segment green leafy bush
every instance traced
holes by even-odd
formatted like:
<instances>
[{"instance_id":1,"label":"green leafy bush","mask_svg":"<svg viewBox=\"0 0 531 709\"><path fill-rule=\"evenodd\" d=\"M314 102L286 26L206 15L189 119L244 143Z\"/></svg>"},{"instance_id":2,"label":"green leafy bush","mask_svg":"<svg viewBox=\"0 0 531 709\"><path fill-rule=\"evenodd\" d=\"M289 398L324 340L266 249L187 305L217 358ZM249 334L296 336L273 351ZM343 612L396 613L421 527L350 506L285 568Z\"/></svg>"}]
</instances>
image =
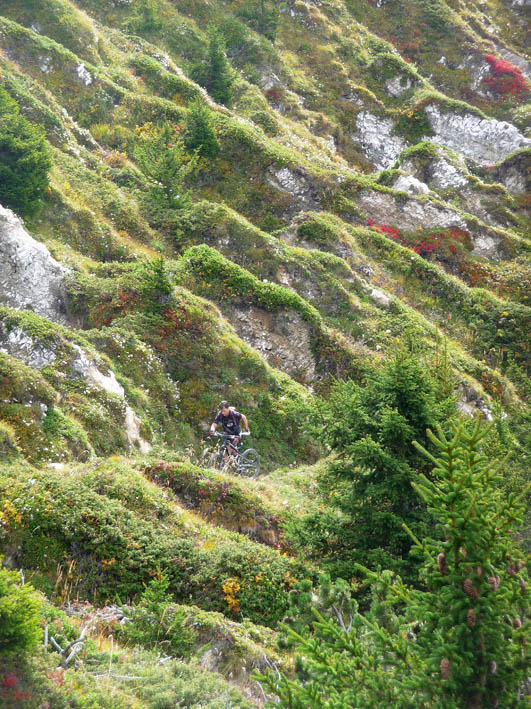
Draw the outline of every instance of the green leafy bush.
<instances>
[{"instance_id":1,"label":"green leafy bush","mask_svg":"<svg viewBox=\"0 0 531 709\"><path fill-rule=\"evenodd\" d=\"M25 214L33 212L37 207L39 199L44 195L48 185L48 173L51 166L49 151L42 130L28 121L24 116L20 115L18 105L0 85L0 204Z\"/></svg>"},{"instance_id":2,"label":"green leafy bush","mask_svg":"<svg viewBox=\"0 0 531 709\"><path fill-rule=\"evenodd\" d=\"M23 650L27 650L37 645L41 636L40 616L41 600L30 584L21 584L20 573L0 567L0 656L19 652ZM0 520L5 513L4 509L4 513L0 513Z\"/></svg>"},{"instance_id":3,"label":"green leafy bush","mask_svg":"<svg viewBox=\"0 0 531 709\"><path fill-rule=\"evenodd\" d=\"M182 519L182 511L168 506L159 488L152 486L157 502L147 511L138 510L140 489L136 487L131 503L118 488L112 496L107 486L100 492L96 491L92 476L86 473L70 474L31 470L25 479L21 473L8 489L0 491L0 502L10 511L3 519L10 537L17 540L17 560L26 568L39 568L42 573L55 573L57 565L73 559L77 570L75 592L80 597L103 603L110 599L133 599L140 596L159 568L165 568L169 582L168 590L178 602L195 603L204 609L241 615L264 625L274 624L282 617L287 606L287 592L295 578L312 575L312 569L305 562L281 555L277 550L255 543L238 534L212 529L204 531L211 537L200 536L191 524ZM230 592L224 588L228 580L235 580L227 587Z\"/></svg>"}]
</instances>

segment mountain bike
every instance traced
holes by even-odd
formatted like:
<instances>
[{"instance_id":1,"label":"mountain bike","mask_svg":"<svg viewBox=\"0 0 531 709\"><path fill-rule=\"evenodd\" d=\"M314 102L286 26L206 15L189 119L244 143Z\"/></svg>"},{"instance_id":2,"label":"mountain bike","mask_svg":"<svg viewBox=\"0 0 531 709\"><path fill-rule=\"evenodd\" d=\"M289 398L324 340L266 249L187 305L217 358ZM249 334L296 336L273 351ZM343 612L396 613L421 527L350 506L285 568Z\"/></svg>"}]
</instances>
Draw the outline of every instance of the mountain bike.
<instances>
[{"instance_id":1,"label":"mountain bike","mask_svg":"<svg viewBox=\"0 0 531 709\"><path fill-rule=\"evenodd\" d=\"M208 459L207 466L213 468L230 472L235 472L241 475L251 478L255 478L259 474L260 466L260 457L257 451L252 448L247 448L242 451L243 443L243 438L251 434L244 432L237 436L228 434L215 432L214 436L220 440L215 448L210 454Z\"/></svg>"}]
</instances>

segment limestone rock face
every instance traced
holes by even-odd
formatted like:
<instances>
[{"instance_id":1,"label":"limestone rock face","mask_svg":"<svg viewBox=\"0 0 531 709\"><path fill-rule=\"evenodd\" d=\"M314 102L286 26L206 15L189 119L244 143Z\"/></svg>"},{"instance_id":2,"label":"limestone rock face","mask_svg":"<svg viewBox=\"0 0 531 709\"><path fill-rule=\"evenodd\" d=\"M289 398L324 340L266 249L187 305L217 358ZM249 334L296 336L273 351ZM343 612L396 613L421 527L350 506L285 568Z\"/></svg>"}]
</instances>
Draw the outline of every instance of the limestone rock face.
<instances>
[{"instance_id":1,"label":"limestone rock face","mask_svg":"<svg viewBox=\"0 0 531 709\"><path fill-rule=\"evenodd\" d=\"M475 160L481 164L486 165L498 162L510 153L518 149L531 146L531 141L521 134L516 127L509 123L492 119L487 120L471 113L442 112L438 106L432 104L425 108L435 135L430 138L433 142L447 146L460 153Z\"/></svg>"},{"instance_id":2,"label":"limestone rock face","mask_svg":"<svg viewBox=\"0 0 531 709\"><path fill-rule=\"evenodd\" d=\"M302 211L309 208L317 208L321 200L304 170L300 168L283 167L277 170L271 170L266 179L271 186L280 191L287 193L296 198L297 204L297 211Z\"/></svg>"},{"instance_id":3,"label":"limestone rock face","mask_svg":"<svg viewBox=\"0 0 531 709\"><path fill-rule=\"evenodd\" d=\"M406 148L407 144L402 137L392 134L395 125L392 119L382 119L367 111L359 112L356 124L356 133L351 137L359 142L367 158L372 161L378 170L388 168L394 163L400 152Z\"/></svg>"},{"instance_id":4,"label":"limestone rock face","mask_svg":"<svg viewBox=\"0 0 531 709\"><path fill-rule=\"evenodd\" d=\"M55 362L58 357L51 347L47 346L36 337L26 332L20 327L9 328L0 320L0 351L13 357L33 369L38 370ZM125 392L123 387L119 384L113 371L109 368L105 374L101 364L90 356L78 345L70 342L71 356L64 373L69 377L84 379L90 386L103 389L108 393L116 396L125 401ZM136 447L143 453L148 453L152 446L140 436L141 420L129 405L125 404L123 424L130 445Z\"/></svg>"},{"instance_id":5,"label":"limestone rock face","mask_svg":"<svg viewBox=\"0 0 531 709\"><path fill-rule=\"evenodd\" d=\"M401 163L400 168L402 171L429 185L430 189L443 190L453 187L459 188L467 185L469 181L465 178L468 171L464 163L461 159L458 166L449 161L445 155L443 149L439 148L440 153L438 157L427 162L417 160L415 158L406 160Z\"/></svg>"},{"instance_id":6,"label":"limestone rock face","mask_svg":"<svg viewBox=\"0 0 531 709\"><path fill-rule=\"evenodd\" d=\"M13 357L22 362L33 369L40 369L51 364L56 360L56 356L55 352L41 343L36 341L21 328L18 327L8 330L4 323L0 322L0 351Z\"/></svg>"},{"instance_id":7,"label":"limestone rock face","mask_svg":"<svg viewBox=\"0 0 531 709\"><path fill-rule=\"evenodd\" d=\"M393 184L394 189L407 192L411 194L426 194L430 192L429 188L426 184L415 177L410 175L401 175L396 181L394 185Z\"/></svg>"},{"instance_id":8,"label":"limestone rock face","mask_svg":"<svg viewBox=\"0 0 531 709\"><path fill-rule=\"evenodd\" d=\"M315 361L311 348L309 326L304 322L299 314L294 312L284 312L272 313L253 306L245 307L240 306L234 310L234 316L232 322L240 338L255 349L272 365L305 383L311 383L315 378Z\"/></svg>"},{"instance_id":9,"label":"limestone rock face","mask_svg":"<svg viewBox=\"0 0 531 709\"><path fill-rule=\"evenodd\" d=\"M416 230L420 225L424 228L448 228L452 226L467 229L466 221L458 214L452 210L430 202L411 198L404 202L399 202L390 194L367 190L363 190L356 200L358 205L376 222L392 225L399 225L401 229L408 231Z\"/></svg>"},{"instance_id":10,"label":"limestone rock face","mask_svg":"<svg viewBox=\"0 0 531 709\"><path fill-rule=\"evenodd\" d=\"M68 323L66 289L65 282L69 272L52 257L46 247L31 237L24 228L20 219L10 210L0 207L0 303L16 309L32 310L38 314L58 323L64 324Z\"/></svg>"}]
</instances>

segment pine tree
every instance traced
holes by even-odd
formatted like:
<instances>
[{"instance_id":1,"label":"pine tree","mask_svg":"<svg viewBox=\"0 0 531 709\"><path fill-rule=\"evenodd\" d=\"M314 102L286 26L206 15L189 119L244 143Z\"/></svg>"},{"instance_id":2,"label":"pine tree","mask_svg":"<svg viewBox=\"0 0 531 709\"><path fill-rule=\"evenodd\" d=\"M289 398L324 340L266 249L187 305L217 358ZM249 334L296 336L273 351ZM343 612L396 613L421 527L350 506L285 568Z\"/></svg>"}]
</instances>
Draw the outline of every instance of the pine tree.
<instances>
[{"instance_id":1,"label":"pine tree","mask_svg":"<svg viewBox=\"0 0 531 709\"><path fill-rule=\"evenodd\" d=\"M140 140L135 149L135 158L140 168L149 180L150 184L149 200L154 208L161 207L170 210L181 210L187 208L191 203L191 197L190 190L185 187L187 178L194 172L197 166L197 157L188 155L179 134L181 128L167 123L160 128L153 127L149 124L143 128L139 136Z\"/></svg>"},{"instance_id":2,"label":"pine tree","mask_svg":"<svg viewBox=\"0 0 531 709\"><path fill-rule=\"evenodd\" d=\"M33 125L19 113L19 107L6 91L0 87L0 204L22 213L30 213L36 209L39 199L43 196L48 185L48 173L52 163L42 129Z\"/></svg>"},{"instance_id":3,"label":"pine tree","mask_svg":"<svg viewBox=\"0 0 531 709\"><path fill-rule=\"evenodd\" d=\"M238 10L238 16L245 20L250 27L257 32L264 35L268 39L274 43L280 22L280 7L286 6L284 2L278 2L278 0L254 0L251 2L247 3Z\"/></svg>"},{"instance_id":4,"label":"pine tree","mask_svg":"<svg viewBox=\"0 0 531 709\"><path fill-rule=\"evenodd\" d=\"M373 568L378 566L394 570L410 580L416 579L415 561L409 555L411 540L401 525L406 520L416 535L425 536L429 518L425 505L412 489L411 482L416 471L427 468L425 462L412 445L414 439L429 445L425 430L446 418L451 401L443 397L437 400L434 384L424 366L414 355L399 353L396 357L377 370L363 386L353 381L338 381L320 412L320 438L329 444L336 455L320 482L323 499L331 512L310 514L303 522L292 524L293 535L303 546L312 547L316 558L335 577L352 578L355 561Z\"/></svg>"},{"instance_id":5,"label":"pine tree","mask_svg":"<svg viewBox=\"0 0 531 709\"><path fill-rule=\"evenodd\" d=\"M374 600L369 614L361 615L343 587L338 589L348 601L341 608L336 600L331 612L325 613L314 610L313 630L289 631L299 653L297 681L270 674L257 678L281 700L281 706L303 709L318 707L362 707L367 709L385 706L408 709L427 706L433 709L478 709L489 706L509 708L519 705L519 693L529 665L528 634L528 584L523 557L514 537L522 516L522 496L504 495L501 491L501 465L489 464L481 452L482 442L492 425L482 429L480 418L469 434L461 422L448 439L439 426L437 435L428 435L438 454L433 455L419 444L418 449L433 465L433 479L421 474L413 485L435 517L439 539L414 540L425 561L421 574L427 590L414 590L388 572L375 573L359 566L373 585Z\"/></svg>"},{"instance_id":6,"label":"pine tree","mask_svg":"<svg viewBox=\"0 0 531 709\"><path fill-rule=\"evenodd\" d=\"M169 276L163 255L153 260L148 260L141 264L139 291L144 304L144 310L147 314L160 315L169 305L174 288Z\"/></svg>"},{"instance_id":7,"label":"pine tree","mask_svg":"<svg viewBox=\"0 0 531 709\"><path fill-rule=\"evenodd\" d=\"M210 31L207 56L205 61L195 66L192 71L192 78L207 90L211 97L217 102L227 106L231 104L233 97L233 86L235 79L235 75L230 65L225 52L225 44L222 36L216 29Z\"/></svg>"},{"instance_id":8,"label":"pine tree","mask_svg":"<svg viewBox=\"0 0 531 709\"><path fill-rule=\"evenodd\" d=\"M211 112L205 104L200 101L195 101L189 107L186 119L186 130L184 136L184 144L188 152L193 153L197 151L198 156L213 159L219 153L220 147L212 122Z\"/></svg>"}]
</instances>

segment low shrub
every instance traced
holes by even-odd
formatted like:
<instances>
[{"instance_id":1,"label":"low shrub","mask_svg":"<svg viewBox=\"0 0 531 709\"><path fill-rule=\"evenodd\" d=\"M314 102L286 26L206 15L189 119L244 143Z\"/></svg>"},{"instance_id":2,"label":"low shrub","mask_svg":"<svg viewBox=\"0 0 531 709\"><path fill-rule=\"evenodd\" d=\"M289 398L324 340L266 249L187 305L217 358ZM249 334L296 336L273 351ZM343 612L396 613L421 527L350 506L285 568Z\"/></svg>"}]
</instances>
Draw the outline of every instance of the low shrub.
<instances>
[{"instance_id":1,"label":"low shrub","mask_svg":"<svg viewBox=\"0 0 531 709\"><path fill-rule=\"evenodd\" d=\"M41 600L30 584L22 584L20 574L0 567L0 656L12 654L29 649L37 645L41 636L40 614ZM0 512L0 521L4 521L6 514L6 509L4 506L4 512Z\"/></svg>"},{"instance_id":2,"label":"low shrub","mask_svg":"<svg viewBox=\"0 0 531 709\"><path fill-rule=\"evenodd\" d=\"M67 560L75 562L75 591L81 599L88 598L97 603L113 599L134 599L142 594L147 583L163 568L168 578L168 591L177 602L196 603L202 608L246 617L260 624L273 625L282 617L287 607L287 592L295 578L314 574L306 564L233 533L205 529L201 537L180 515L167 513L164 526L158 516L165 503L159 490L159 507L142 516L117 499L95 492L86 473L72 474L33 470L25 477L19 476L9 488L1 493L0 502L4 509L3 522L11 541L17 544L17 562L27 568L39 569L43 575L54 575L58 566ZM236 579L233 594L238 606L231 605L224 587L229 579Z\"/></svg>"}]
</instances>

